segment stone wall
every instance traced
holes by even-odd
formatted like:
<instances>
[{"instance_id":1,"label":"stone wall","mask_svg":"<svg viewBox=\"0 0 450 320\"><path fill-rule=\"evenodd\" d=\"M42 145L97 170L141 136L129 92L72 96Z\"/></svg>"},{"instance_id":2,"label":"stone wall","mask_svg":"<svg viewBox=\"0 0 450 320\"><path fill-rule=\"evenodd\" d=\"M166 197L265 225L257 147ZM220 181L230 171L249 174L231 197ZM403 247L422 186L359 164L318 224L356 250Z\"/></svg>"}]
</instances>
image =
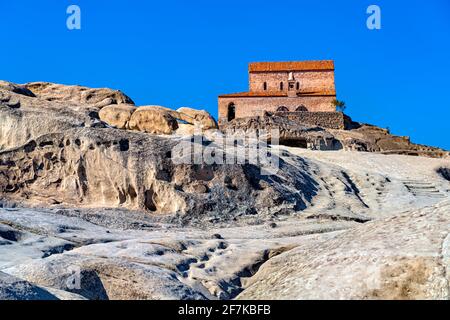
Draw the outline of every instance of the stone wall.
<instances>
[{"instance_id":1,"label":"stone wall","mask_svg":"<svg viewBox=\"0 0 450 320\"><path fill-rule=\"evenodd\" d=\"M275 115L285 117L292 121L296 122L300 124L305 124L317 126L325 128L335 129L339 129L343 130L345 128L344 119L344 114L340 112L276 112Z\"/></svg>"},{"instance_id":2,"label":"stone wall","mask_svg":"<svg viewBox=\"0 0 450 320\"><path fill-rule=\"evenodd\" d=\"M334 74L334 70L328 71L294 71L293 73L295 81L299 83L300 91L312 91L335 90ZM280 91L280 82L284 83L284 91L287 91L289 70L284 72L258 72L249 74L249 83L250 91L264 91L264 82L267 82L267 91Z\"/></svg>"},{"instance_id":3,"label":"stone wall","mask_svg":"<svg viewBox=\"0 0 450 320\"><path fill-rule=\"evenodd\" d=\"M299 97L219 97L219 123L223 123L227 122L228 107L232 102L235 106L235 118L240 118L245 117L262 115L265 111L272 112L276 112L279 106L285 106L290 111L295 111L297 107L302 105L306 107L308 111L315 112L328 112L334 113L336 109L332 103L336 96L301 96Z\"/></svg>"}]
</instances>

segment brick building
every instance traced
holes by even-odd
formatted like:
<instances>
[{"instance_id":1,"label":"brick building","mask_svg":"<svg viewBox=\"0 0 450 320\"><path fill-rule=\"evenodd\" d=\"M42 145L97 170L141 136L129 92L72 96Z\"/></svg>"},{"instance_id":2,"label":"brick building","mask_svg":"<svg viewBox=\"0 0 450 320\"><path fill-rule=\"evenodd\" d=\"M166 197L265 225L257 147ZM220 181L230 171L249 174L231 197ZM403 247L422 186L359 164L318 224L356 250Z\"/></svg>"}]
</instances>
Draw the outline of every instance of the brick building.
<instances>
[{"instance_id":1,"label":"brick building","mask_svg":"<svg viewBox=\"0 0 450 320\"><path fill-rule=\"evenodd\" d=\"M279 62L266 62L250 63L249 68L249 92L220 95L218 99L219 110L219 123L223 124L236 118L261 115L266 111L273 112L294 112L325 113L335 116L336 109L332 102L336 99L334 76L334 62L329 60L321 61ZM308 114L310 119L313 114ZM320 116L326 114L316 114Z\"/></svg>"}]
</instances>

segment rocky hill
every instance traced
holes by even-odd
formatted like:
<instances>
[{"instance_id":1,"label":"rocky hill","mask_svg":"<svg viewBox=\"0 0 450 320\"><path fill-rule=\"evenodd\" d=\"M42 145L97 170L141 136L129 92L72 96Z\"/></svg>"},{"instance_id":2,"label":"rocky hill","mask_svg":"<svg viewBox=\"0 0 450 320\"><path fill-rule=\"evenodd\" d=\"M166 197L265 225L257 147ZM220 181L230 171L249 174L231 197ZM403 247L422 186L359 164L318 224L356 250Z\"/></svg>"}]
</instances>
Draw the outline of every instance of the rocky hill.
<instances>
[{"instance_id":1,"label":"rocky hill","mask_svg":"<svg viewBox=\"0 0 450 320\"><path fill-rule=\"evenodd\" d=\"M408 139L391 135L385 130L347 120L347 131L292 125L289 120L271 115L236 120L221 129L237 136L252 129L280 129L282 145L268 147L279 169L271 175L262 174L260 165L246 161L229 164L179 161L186 158L195 159L195 149L209 147L226 157L231 151L219 143L223 137L215 121L207 112L188 108L173 110L157 106L136 107L131 99L120 91L43 83L17 84L0 81L0 299L311 299L448 299L450 295L450 161L447 151L413 144ZM190 152L178 154L175 147L181 144ZM236 149L246 147L237 141Z\"/></svg>"}]
</instances>

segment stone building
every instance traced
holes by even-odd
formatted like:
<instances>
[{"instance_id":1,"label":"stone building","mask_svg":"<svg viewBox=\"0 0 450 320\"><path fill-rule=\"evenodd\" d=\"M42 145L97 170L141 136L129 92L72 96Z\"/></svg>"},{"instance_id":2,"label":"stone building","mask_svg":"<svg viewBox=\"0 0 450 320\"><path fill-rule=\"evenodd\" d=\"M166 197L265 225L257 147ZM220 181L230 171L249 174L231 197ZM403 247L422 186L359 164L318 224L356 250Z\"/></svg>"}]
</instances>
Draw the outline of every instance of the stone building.
<instances>
[{"instance_id":1,"label":"stone building","mask_svg":"<svg viewBox=\"0 0 450 320\"><path fill-rule=\"evenodd\" d=\"M249 64L249 91L247 92L220 95L218 99L219 110L219 124L224 124L236 118L261 115L265 112L282 113L300 121L312 122L324 120L328 124L337 128L343 126L343 114L337 112L333 102L336 98L334 75L334 62L330 60L320 61L278 62L258 62ZM334 125L335 120L339 122ZM321 123L312 123L319 125Z\"/></svg>"}]
</instances>

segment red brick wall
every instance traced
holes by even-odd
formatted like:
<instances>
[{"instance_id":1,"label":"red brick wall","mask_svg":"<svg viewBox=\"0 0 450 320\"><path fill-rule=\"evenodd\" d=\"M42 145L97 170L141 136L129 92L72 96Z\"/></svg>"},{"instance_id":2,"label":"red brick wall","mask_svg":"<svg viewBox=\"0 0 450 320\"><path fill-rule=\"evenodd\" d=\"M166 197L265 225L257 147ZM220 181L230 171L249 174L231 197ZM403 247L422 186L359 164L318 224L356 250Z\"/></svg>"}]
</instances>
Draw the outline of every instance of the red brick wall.
<instances>
[{"instance_id":1,"label":"red brick wall","mask_svg":"<svg viewBox=\"0 0 450 320\"><path fill-rule=\"evenodd\" d=\"M234 103L236 111L235 115L236 118L261 115L265 111L275 112L279 106L286 106L290 111L294 111L298 106L303 105L310 111L317 112L331 112L336 110L332 103L335 98L334 96L322 96L314 97L302 96L300 97L295 97L291 98L287 97L255 97L239 98L227 97L219 98L219 122L222 123L227 121L227 117L228 107L230 103Z\"/></svg>"},{"instance_id":2,"label":"red brick wall","mask_svg":"<svg viewBox=\"0 0 450 320\"><path fill-rule=\"evenodd\" d=\"M334 75L334 71L330 70L331 71L297 71L293 72L294 78L296 82L299 82L301 91L310 91L331 90L335 90ZM263 91L264 82L266 82L268 87L266 91L279 91L280 86L280 82L284 82L284 91L286 91L289 72L258 72L258 73L249 73L249 86L250 91Z\"/></svg>"}]
</instances>

